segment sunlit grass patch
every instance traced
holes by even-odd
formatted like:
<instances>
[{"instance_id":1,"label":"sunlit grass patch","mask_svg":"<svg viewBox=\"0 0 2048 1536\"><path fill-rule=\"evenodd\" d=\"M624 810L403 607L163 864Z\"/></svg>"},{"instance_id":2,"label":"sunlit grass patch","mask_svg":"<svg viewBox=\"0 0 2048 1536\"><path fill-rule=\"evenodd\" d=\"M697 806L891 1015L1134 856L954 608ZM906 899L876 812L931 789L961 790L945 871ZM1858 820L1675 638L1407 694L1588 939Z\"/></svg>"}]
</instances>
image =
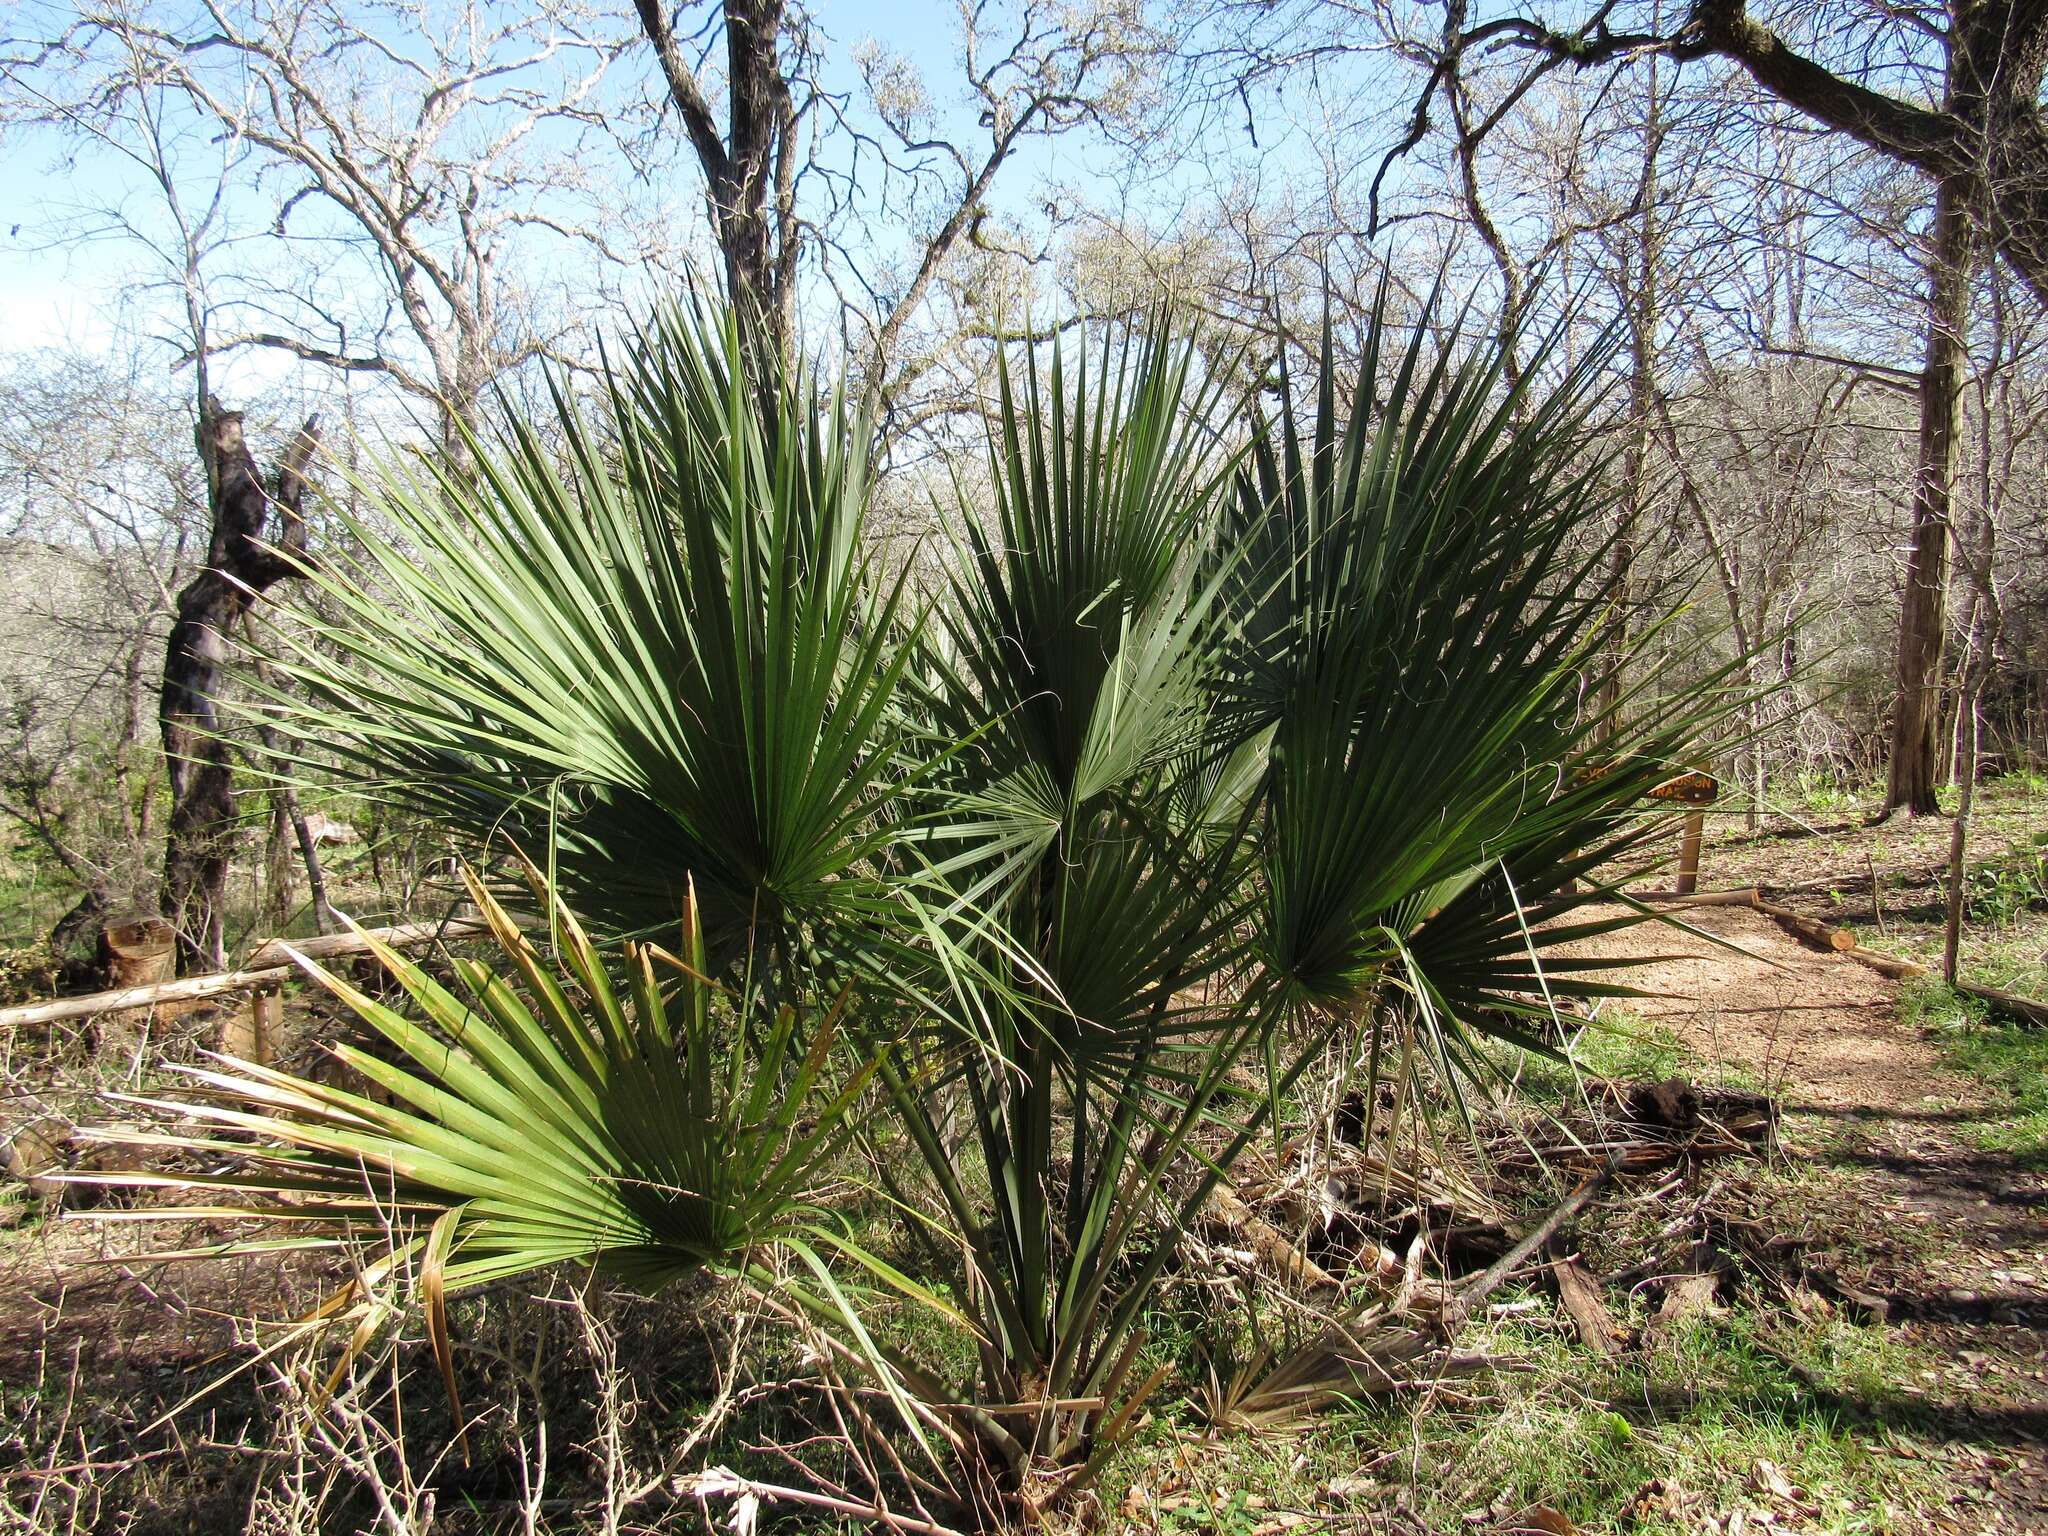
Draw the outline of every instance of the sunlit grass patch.
<instances>
[{"instance_id":1,"label":"sunlit grass patch","mask_svg":"<svg viewBox=\"0 0 2048 1536\"><path fill-rule=\"evenodd\" d=\"M1971 1075L2002 1102L1965 1126L1965 1134L1983 1150L2012 1154L2030 1167L2048 1167L2048 1030L1989 1020L1986 1006L1937 982L1927 981L1910 986L1901 992L1901 1017L1930 1031L1954 1067Z\"/></svg>"},{"instance_id":2,"label":"sunlit grass patch","mask_svg":"<svg viewBox=\"0 0 2048 1536\"><path fill-rule=\"evenodd\" d=\"M1740 1510L1751 1527L1850 1536L1919 1531L1941 1494L1939 1463L1919 1442L1936 1427L1925 1404L1897 1390L1927 1362L1897 1335L1822 1312L1794 1313L1740 1292L1729 1308L1665 1327L1612 1365L1580 1349L1538 1293L1504 1297L1496 1319L1461 1342L1496 1358L1500 1368L1333 1412L1283 1433L1210 1437L1194 1417L1169 1406L1125 1449L1104 1489L1108 1528L1175 1532L1252 1530L1278 1510L1330 1515L1358 1505L1407 1514L1419 1530L1492 1529L1526 1511L1548 1506L1585 1531L1687 1536ZM1642 1299L1625 1306L1625 1321L1643 1330L1654 1308Z\"/></svg>"}]
</instances>

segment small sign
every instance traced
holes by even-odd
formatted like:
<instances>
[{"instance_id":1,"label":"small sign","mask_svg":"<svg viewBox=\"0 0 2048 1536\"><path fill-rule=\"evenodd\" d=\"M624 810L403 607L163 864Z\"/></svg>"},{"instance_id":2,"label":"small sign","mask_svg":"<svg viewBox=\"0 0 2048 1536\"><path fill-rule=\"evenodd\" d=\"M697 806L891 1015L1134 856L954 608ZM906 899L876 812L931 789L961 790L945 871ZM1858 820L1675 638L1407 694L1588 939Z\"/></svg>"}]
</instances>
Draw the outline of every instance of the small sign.
<instances>
[{"instance_id":1,"label":"small sign","mask_svg":"<svg viewBox=\"0 0 2048 1536\"><path fill-rule=\"evenodd\" d=\"M1718 781L1709 773L1694 771L1666 781L1648 791L1648 798L1692 804L1711 804L1718 798Z\"/></svg>"}]
</instances>

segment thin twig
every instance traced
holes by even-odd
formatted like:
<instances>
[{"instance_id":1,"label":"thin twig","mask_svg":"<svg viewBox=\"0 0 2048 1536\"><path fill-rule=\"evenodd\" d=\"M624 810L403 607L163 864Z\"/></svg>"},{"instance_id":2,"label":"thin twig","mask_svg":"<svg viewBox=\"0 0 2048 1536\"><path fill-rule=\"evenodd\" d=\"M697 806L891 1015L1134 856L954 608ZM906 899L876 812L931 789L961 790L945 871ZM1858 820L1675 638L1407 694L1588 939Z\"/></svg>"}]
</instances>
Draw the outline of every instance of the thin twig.
<instances>
[{"instance_id":1,"label":"thin twig","mask_svg":"<svg viewBox=\"0 0 2048 1536\"><path fill-rule=\"evenodd\" d=\"M1611 1154L1602 1168L1585 1180L1520 1241L1459 1294L1456 1298L1456 1308L1467 1315L1514 1271L1525 1262L1591 1199L1621 1167L1625 1149L1618 1149Z\"/></svg>"}]
</instances>

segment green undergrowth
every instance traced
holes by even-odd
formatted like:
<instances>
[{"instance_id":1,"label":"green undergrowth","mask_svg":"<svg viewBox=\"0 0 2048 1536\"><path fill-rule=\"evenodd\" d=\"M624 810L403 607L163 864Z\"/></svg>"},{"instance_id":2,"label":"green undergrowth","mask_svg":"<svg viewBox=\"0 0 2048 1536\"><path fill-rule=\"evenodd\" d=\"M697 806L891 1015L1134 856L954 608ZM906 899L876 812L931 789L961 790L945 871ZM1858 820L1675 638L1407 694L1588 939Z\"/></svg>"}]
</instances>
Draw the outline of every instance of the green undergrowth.
<instances>
[{"instance_id":1,"label":"green undergrowth","mask_svg":"<svg viewBox=\"0 0 2048 1536\"><path fill-rule=\"evenodd\" d=\"M1118 1461L1104 1490L1110 1529L1248 1532L1278 1509L1324 1514L1361 1506L1403 1511L1424 1530L1513 1529L1516 1514L1547 1505L1586 1531L1676 1536L1741 1511L1752 1526L1765 1514L1788 1528L1817 1533L1905 1532L1924 1529L1924 1507L1937 1496L1936 1476L1915 1445L1925 1411L1887 1385L1912 1376L1912 1353L1882 1331L1831 1319L1789 1319L1740 1299L1728 1310L1669 1328L1612 1366L1587 1354L1531 1295L1518 1312L1460 1341L1501 1361L1501 1369L1328 1414L1287 1432L1207 1438L1190 1416L1165 1411ZM1794 1498L1774 1493L1760 1462L1777 1471ZM1647 1305L1635 1303L1625 1320L1640 1329L1650 1321Z\"/></svg>"},{"instance_id":2,"label":"green undergrowth","mask_svg":"<svg viewBox=\"0 0 2048 1536\"><path fill-rule=\"evenodd\" d=\"M1983 1150L2008 1154L2029 1168L2048 1168L2048 1031L1997 1019L1983 1002L1969 998L1936 981L1911 984L1901 992L1901 1018L1930 1032L1952 1066L1982 1083L1993 1104L1960 1128Z\"/></svg>"},{"instance_id":3,"label":"green undergrowth","mask_svg":"<svg viewBox=\"0 0 2048 1536\"><path fill-rule=\"evenodd\" d=\"M1509 1066L1524 1097L1537 1104L1567 1104L1581 1081L1601 1078L1622 1083L1654 1082L1679 1075L1712 1086L1754 1091L1762 1081L1740 1064L1702 1061L1666 1026L1611 1006L1573 1032L1559 1056L1525 1052Z\"/></svg>"}]
</instances>

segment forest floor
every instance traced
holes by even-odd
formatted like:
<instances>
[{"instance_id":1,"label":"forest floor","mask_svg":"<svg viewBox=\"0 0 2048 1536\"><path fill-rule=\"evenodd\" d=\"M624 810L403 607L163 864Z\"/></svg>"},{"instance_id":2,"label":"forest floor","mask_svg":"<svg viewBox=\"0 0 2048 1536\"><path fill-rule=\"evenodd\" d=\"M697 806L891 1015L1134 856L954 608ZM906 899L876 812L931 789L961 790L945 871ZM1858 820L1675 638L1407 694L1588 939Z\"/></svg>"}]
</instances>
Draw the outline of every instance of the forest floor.
<instances>
[{"instance_id":1,"label":"forest floor","mask_svg":"<svg viewBox=\"0 0 2048 1536\"><path fill-rule=\"evenodd\" d=\"M1166 1536L1265 1536L1298 1530L1631 1536L2048 1535L2048 1035L1972 1016L1938 985L1894 982L1845 956L1809 950L1750 909L1708 907L1601 942L1655 958L1630 978L1647 993L1584 1032L1575 1051L1580 1070L1626 1083L1682 1075L1703 1086L1772 1094L1781 1106L1778 1146L1768 1157L1689 1167L1679 1189L1640 1180L1584 1214L1570 1238L1591 1273L1615 1278L1640 1263L1674 1206L1774 1238L1793 1267L1791 1285L1745 1274L1675 1321L1654 1273L1606 1287L1624 1342L1611 1359L1584 1348L1540 1276L1503 1293L1465 1341L1499 1368L1259 1435L1208 1436L1192 1414L1164 1405L1104 1483L1104 1528ZM146 1254L207 1233L31 1219L0 1237L0 1532L240 1530L258 1469L279 1456L254 1395L230 1389L163 1431L155 1416L222 1370L250 1315L291 1316L336 1278L275 1256L165 1268ZM1702 885L1758 885L1811 915L1854 925L1869 946L1928 961L1938 955L1939 875L1950 823L1936 820L1867 828L1835 806L1818 833L1713 839ZM2039 878L2048 794L2017 784L1990 795L1980 827L1966 965L1980 979L2047 997L2048 891ZM676 1351L670 1314L648 1314L649 1355ZM1571 1093L1571 1078L1532 1063L1531 1088ZM1199 1352L1162 1335L1191 1380L1202 1372ZM421 1403L440 1391L420 1348Z\"/></svg>"},{"instance_id":2,"label":"forest floor","mask_svg":"<svg viewBox=\"0 0 2048 1536\"><path fill-rule=\"evenodd\" d=\"M1687 924L1719 942L1670 944L1693 953L1632 971L1631 984L1660 995L1632 1002L1634 1015L1670 1044L1700 1081L1759 1087L1781 1105L1781 1169L1751 1187L1748 1216L1822 1257L1839 1286L1880 1303L1870 1318L1919 1363L1879 1392L1840 1403L1844 1421L1872 1431L1901 1430L1893 1449L1931 1448L1950 1468L1951 1508L1927 1512L1931 1529L2048 1532L2048 1160L2048 1144L2013 1137L2014 1096L1996 1079L1962 1069L1918 993L1847 957L1802 947L1769 919L1745 908L1708 908L1685 912ZM1637 951L1670 934L1639 928L1618 941Z\"/></svg>"},{"instance_id":3,"label":"forest floor","mask_svg":"<svg viewBox=\"0 0 2048 1536\"><path fill-rule=\"evenodd\" d=\"M2048 1033L1987 1019L1935 982L1897 982L1843 955L1806 948L1764 915L1734 906L1683 911L1690 932L1644 925L1595 947L1655 958L1626 977L1648 995L1613 1007L1573 1047L1579 1069L1623 1083L1683 1076L1703 1086L1771 1094L1781 1107L1778 1148L1763 1162L1706 1164L1659 1198L1638 1186L1585 1213L1571 1237L1591 1272L1612 1275L1638 1267L1670 1206L1773 1238L1794 1268L1794 1284L1723 1283L1711 1307L1666 1328L1656 1273L1607 1290L1625 1345L1612 1361L1584 1349L1542 1285L1506 1299L1474 1343L1512 1368L1331 1418L1258 1451L1226 1441L1198 1450L1185 1425L1135 1455L1121 1509L1125 1529L1244 1536L1312 1528L1368 1531L1720 1536L1762 1532L2048 1536ZM1870 804L1832 795L1758 837L1730 824L1709 840L1702 888L1764 887L1774 901L1857 932L1867 947L1938 966L1950 819L1867 821ZM1962 962L1969 977L2048 999L2047 786L2017 779L1988 785L1978 801Z\"/></svg>"}]
</instances>

